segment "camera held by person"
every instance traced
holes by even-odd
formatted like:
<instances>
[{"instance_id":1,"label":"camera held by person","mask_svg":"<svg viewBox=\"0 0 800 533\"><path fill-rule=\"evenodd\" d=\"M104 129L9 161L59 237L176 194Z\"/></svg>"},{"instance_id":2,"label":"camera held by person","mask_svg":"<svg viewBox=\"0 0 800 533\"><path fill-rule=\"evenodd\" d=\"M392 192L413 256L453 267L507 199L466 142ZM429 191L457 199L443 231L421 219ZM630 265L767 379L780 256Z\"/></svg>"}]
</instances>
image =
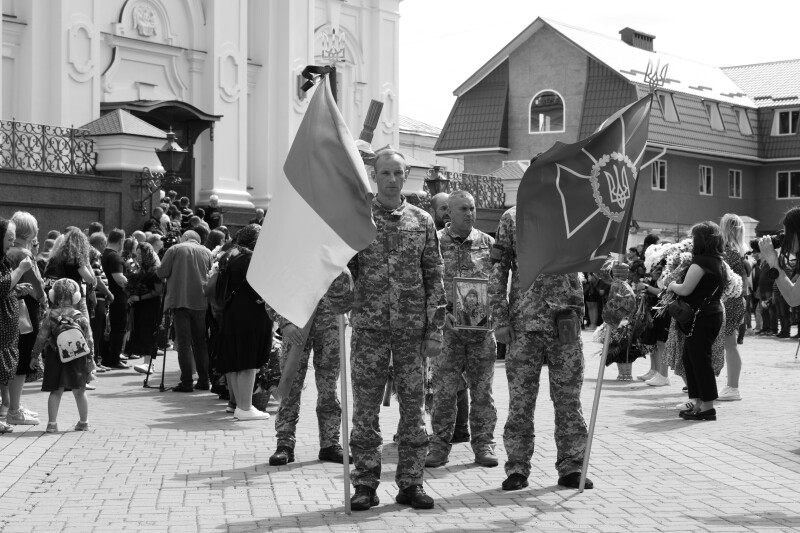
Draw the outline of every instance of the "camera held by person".
<instances>
[{"instance_id":1,"label":"camera held by person","mask_svg":"<svg viewBox=\"0 0 800 533\"><path fill-rule=\"evenodd\" d=\"M781 230L775 235L770 236L773 248L777 250L781 248L783 244L785 233ZM759 244L759 239L751 239L749 243L751 248L753 252L757 253L761 252Z\"/></svg>"}]
</instances>

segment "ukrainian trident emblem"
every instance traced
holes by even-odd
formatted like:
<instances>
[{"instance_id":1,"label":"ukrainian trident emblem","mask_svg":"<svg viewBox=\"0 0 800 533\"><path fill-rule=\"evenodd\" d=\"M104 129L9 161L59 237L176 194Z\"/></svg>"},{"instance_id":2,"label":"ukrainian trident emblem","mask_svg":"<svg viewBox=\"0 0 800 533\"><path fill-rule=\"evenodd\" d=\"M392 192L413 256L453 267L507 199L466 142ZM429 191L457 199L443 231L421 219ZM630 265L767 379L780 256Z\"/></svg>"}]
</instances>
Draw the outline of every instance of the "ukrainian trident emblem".
<instances>
[{"instance_id":1,"label":"ukrainian trident emblem","mask_svg":"<svg viewBox=\"0 0 800 533\"><path fill-rule=\"evenodd\" d=\"M636 182L637 170L627 155L616 152L612 152L601 157L592 167L590 177L595 202L602 213L608 218L616 222L621 222L625 214L625 207L631 196L631 190L629 178L629 174L634 183ZM601 173L605 176L607 189L601 191L601 182L599 178ZM611 206L605 204L605 192L607 192ZM612 211L613 205L618 207L620 211Z\"/></svg>"}]
</instances>

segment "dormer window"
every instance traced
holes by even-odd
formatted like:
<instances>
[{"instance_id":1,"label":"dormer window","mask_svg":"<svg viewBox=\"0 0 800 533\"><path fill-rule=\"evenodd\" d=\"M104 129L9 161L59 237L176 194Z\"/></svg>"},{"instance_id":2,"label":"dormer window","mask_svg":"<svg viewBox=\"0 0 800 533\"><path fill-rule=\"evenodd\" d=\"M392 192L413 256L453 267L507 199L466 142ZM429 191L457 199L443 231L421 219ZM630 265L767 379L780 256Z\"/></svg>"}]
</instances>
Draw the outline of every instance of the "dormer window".
<instances>
[{"instance_id":1,"label":"dormer window","mask_svg":"<svg viewBox=\"0 0 800 533\"><path fill-rule=\"evenodd\" d=\"M744 135L752 135L752 130L748 115L746 110L741 108L733 108L737 121L740 132Z\"/></svg>"},{"instance_id":2,"label":"dormer window","mask_svg":"<svg viewBox=\"0 0 800 533\"><path fill-rule=\"evenodd\" d=\"M529 126L529 133L564 132L564 102L561 96L553 90L546 90L536 94L531 101L530 107Z\"/></svg>"},{"instance_id":3,"label":"dormer window","mask_svg":"<svg viewBox=\"0 0 800 533\"><path fill-rule=\"evenodd\" d=\"M704 104L708 118L710 122L711 128L718 131L725 131L720 112L717 102L705 101Z\"/></svg>"},{"instance_id":4,"label":"dormer window","mask_svg":"<svg viewBox=\"0 0 800 533\"><path fill-rule=\"evenodd\" d=\"M680 122L672 94L667 92L659 91L656 93L658 101L664 120L670 122Z\"/></svg>"},{"instance_id":5,"label":"dormer window","mask_svg":"<svg viewBox=\"0 0 800 533\"><path fill-rule=\"evenodd\" d=\"M798 127L798 122L800 122L800 109L789 109L785 110L775 110L775 118L773 121L772 135L792 135L797 133Z\"/></svg>"}]
</instances>

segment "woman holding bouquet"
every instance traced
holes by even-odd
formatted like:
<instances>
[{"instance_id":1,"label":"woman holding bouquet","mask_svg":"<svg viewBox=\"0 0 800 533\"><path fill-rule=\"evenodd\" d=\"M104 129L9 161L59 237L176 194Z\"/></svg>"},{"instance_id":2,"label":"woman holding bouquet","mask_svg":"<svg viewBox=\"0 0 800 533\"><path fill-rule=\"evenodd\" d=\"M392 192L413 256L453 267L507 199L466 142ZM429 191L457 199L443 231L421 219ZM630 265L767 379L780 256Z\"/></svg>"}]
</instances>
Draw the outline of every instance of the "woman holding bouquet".
<instances>
[{"instance_id":1,"label":"woman holding bouquet","mask_svg":"<svg viewBox=\"0 0 800 533\"><path fill-rule=\"evenodd\" d=\"M694 409L688 409L680 412L679 416L687 420L716 420L716 412L712 404L718 395L712 359L712 346L723 325L724 317L721 297L728 281L727 271L723 259L723 239L718 225L708 220L692 227L692 261L682 283L674 281L669 284L668 289L684 299L693 309L697 310L692 328L687 334L684 346L683 357L689 396L694 402Z\"/></svg>"}]
</instances>

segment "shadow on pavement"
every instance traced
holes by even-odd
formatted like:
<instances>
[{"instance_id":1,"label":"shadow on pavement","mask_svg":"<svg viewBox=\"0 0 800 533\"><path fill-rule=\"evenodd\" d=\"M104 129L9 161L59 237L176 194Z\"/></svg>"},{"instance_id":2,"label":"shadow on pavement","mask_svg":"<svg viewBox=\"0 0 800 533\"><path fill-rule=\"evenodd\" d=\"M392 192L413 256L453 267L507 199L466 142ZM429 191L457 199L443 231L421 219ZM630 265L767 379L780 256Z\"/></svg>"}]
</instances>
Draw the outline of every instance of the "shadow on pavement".
<instances>
[{"instance_id":1,"label":"shadow on pavement","mask_svg":"<svg viewBox=\"0 0 800 533\"><path fill-rule=\"evenodd\" d=\"M455 495L446 500L437 499L434 508L429 510L417 510L410 507L394 503L394 495L387 501L387 494L379 488L380 505L365 511L353 511L349 517L344 512L344 506L337 506L324 511L313 511L260 520L244 522L230 522L216 527L222 530L261 530L266 527L271 531L307 529L326 526L338 529L349 526L359 530L370 531L372 520L382 531L385 527L385 522L376 520L385 514L408 514L410 519L415 516L445 514L459 508L449 502L458 500L460 495ZM461 524L447 528L436 528L436 532L455 533L470 531L531 531L537 529L546 530L546 524L542 523L540 515L560 510L562 504L581 495L575 491L554 485L547 487L510 492L504 491L498 487L477 492L470 492L463 495L470 498L470 502L463 505L472 509L483 507L496 510L504 508L514 509L523 508L537 511L529 516L517 519L482 520L471 528L469 524ZM542 496L562 491L570 493L557 504L539 501ZM480 497L484 500L476 504L474 497Z\"/></svg>"},{"instance_id":2,"label":"shadow on pavement","mask_svg":"<svg viewBox=\"0 0 800 533\"><path fill-rule=\"evenodd\" d=\"M684 516L702 523L713 526L720 526L742 528L754 528L755 530L781 528L796 528L800 522L800 515L790 515L780 512L765 512L761 514L716 515L712 516L694 516L686 514Z\"/></svg>"}]
</instances>

